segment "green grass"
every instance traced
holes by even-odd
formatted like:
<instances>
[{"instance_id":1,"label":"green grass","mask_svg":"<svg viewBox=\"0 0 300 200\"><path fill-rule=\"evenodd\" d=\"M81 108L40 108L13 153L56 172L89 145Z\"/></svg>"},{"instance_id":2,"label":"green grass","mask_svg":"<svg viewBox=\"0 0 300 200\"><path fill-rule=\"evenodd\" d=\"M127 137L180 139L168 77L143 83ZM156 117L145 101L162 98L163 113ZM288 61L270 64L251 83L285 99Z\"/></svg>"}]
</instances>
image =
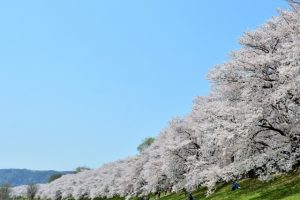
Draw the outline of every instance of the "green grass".
<instances>
[{"instance_id":1,"label":"green grass","mask_svg":"<svg viewBox=\"0 0 300 200\"><path fill-rule=\"evenodd\" d=\"M208 197L205 196L206 192L206 188L201 188L198 190L193 192L193 196L198 200L282 200L300 200L300 172L299 170L296 172L292 172L285 175L281 175L268 182L262 182L256 179L248 179L240 180L239 183L240 189L235 191L231 191L231 187L232 183L224 184L219 184L216 189L214 193ZM188 198L182 193L173 193L161 197L161 200L184 200ZM151 200L155 200L152 197Z\"/></svg>"}]
</instances>

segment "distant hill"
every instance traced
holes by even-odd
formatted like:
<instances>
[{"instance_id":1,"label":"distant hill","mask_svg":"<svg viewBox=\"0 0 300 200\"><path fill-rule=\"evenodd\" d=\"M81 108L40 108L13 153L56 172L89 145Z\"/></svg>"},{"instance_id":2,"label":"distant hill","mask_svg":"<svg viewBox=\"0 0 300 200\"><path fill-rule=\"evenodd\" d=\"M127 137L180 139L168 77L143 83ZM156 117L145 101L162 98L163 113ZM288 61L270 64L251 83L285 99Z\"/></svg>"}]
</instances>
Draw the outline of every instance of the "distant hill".
<instances>
[{"instance_id":1,"label":"distant hill","mask_svg":"<svg viewBox=\"0 0 300 200\"><path fill-rule=\"evenodd\" d=\"M27 185L25 184L36 183L47 183L49 179L49 177L55 174L68 174L73 172L67 171L62 172L50 170L48 171L40 171L24 169L0 169L0 184L7 183L11 184L12 186Z\"/></svg>"}]
</instances>

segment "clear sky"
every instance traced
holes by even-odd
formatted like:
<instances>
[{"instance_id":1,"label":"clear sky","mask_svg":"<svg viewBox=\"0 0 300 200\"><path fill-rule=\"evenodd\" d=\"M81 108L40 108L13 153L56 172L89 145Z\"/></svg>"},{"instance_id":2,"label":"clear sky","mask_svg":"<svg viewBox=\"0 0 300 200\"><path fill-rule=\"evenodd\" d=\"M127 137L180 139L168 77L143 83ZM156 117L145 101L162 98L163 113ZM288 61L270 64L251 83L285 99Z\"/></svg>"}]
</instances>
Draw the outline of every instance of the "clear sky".
<instances>
[{"instance_id":1,"label":"clear sky","mask_svg":"<svg viewBox=\"0 0 300 200\"><path fill-rule=\"evenodd\" d=\"M146 136L155 136L166 126L171 118L188 114L191 108L193 99L199 95L206 95L210 87L205 79L207 71L212 67L227 60L230 51L239 47L237 41L244 31L253 29L276 14L276 8L287 8L285 0L253 0L249 1L235 0L204 1L198 0L98 0L79 1L71 0L13 0L0 2L0 130L0 168L18 168L71 170L79 166L98 167L104 163L123 158L137 154L136 147Z\"/></svg>"}]
</instances>

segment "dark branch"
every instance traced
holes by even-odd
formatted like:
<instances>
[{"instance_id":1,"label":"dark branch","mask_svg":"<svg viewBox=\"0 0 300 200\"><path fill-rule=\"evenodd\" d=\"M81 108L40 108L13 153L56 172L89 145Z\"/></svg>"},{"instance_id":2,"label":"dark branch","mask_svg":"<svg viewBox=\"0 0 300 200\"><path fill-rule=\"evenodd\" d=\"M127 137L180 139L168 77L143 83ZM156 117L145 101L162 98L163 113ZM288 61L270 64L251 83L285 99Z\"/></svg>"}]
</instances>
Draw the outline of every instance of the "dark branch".
<instances>
[{"instance_id":1,"label":"dark branch","mask_svg":"<svg viewBox=\"0 0 300 200\"><path fill-rule=\"evenodd\" d=\"M277 132L281 135L285 137L286 137L286 134L282 131L281 130L274 127L270 124L268 120L264 119L262 119L258 122L261 123L257 126L264 128L268 129L266 130L271 130Z\"/></svg>"},{"instance_id":2,"label":"dark branch","mask_svg":"<svg viewBox=\"0 0 300 200\"><path fill-rule=\"evenodd\" d=\"M280 40L279 40L277 37L276 42L272 49L272 55L277 49L277 45L278 45Z\"/></svg>"},{"instance_id":3,"label":"dark branch","mask_svg":"<svg viewBox=\"0 0 300 200\"><path fill-rule=\"evenodd\" d=\"M263 45L260 46L256 45L248 44L246 44L244 45L255 49L260 50L266 53L267 53L271 52Z\"/></svg>"}]
</instances>

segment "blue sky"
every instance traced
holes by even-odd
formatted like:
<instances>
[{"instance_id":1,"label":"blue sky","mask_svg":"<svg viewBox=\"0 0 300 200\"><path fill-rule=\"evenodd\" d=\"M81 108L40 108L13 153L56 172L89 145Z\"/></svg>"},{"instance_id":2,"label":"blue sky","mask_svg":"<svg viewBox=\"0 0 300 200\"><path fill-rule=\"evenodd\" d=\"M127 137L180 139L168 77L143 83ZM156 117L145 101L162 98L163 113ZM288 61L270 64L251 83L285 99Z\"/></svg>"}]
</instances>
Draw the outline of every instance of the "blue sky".
<instances>
[{"instance_id":1,"label":"blue sky","mask_svg":"<svg viewBox=\"0 0 300 200\"><path fill-rule=\"evenodd\" d=\"M95 168L105 163L137 154L136 147L146 136L155 136L165 127L172 117L186 115L191 108L193 99L199 95L206 95L209 90L209 85L205 78L207 71L215 65L225 61L230 51L239 47L237 41L244 31L253 29L276 14L276 8L287 8L285 0L259 0L243 1L239 0L211 1L189 0L185 1L173 0L141 0L77 1L73 0L55 1L25 1L0 1L0 98L0 131L1 145L0 168L20 168L70 170L83 165Z\"/></svg>"}]
</instances>

